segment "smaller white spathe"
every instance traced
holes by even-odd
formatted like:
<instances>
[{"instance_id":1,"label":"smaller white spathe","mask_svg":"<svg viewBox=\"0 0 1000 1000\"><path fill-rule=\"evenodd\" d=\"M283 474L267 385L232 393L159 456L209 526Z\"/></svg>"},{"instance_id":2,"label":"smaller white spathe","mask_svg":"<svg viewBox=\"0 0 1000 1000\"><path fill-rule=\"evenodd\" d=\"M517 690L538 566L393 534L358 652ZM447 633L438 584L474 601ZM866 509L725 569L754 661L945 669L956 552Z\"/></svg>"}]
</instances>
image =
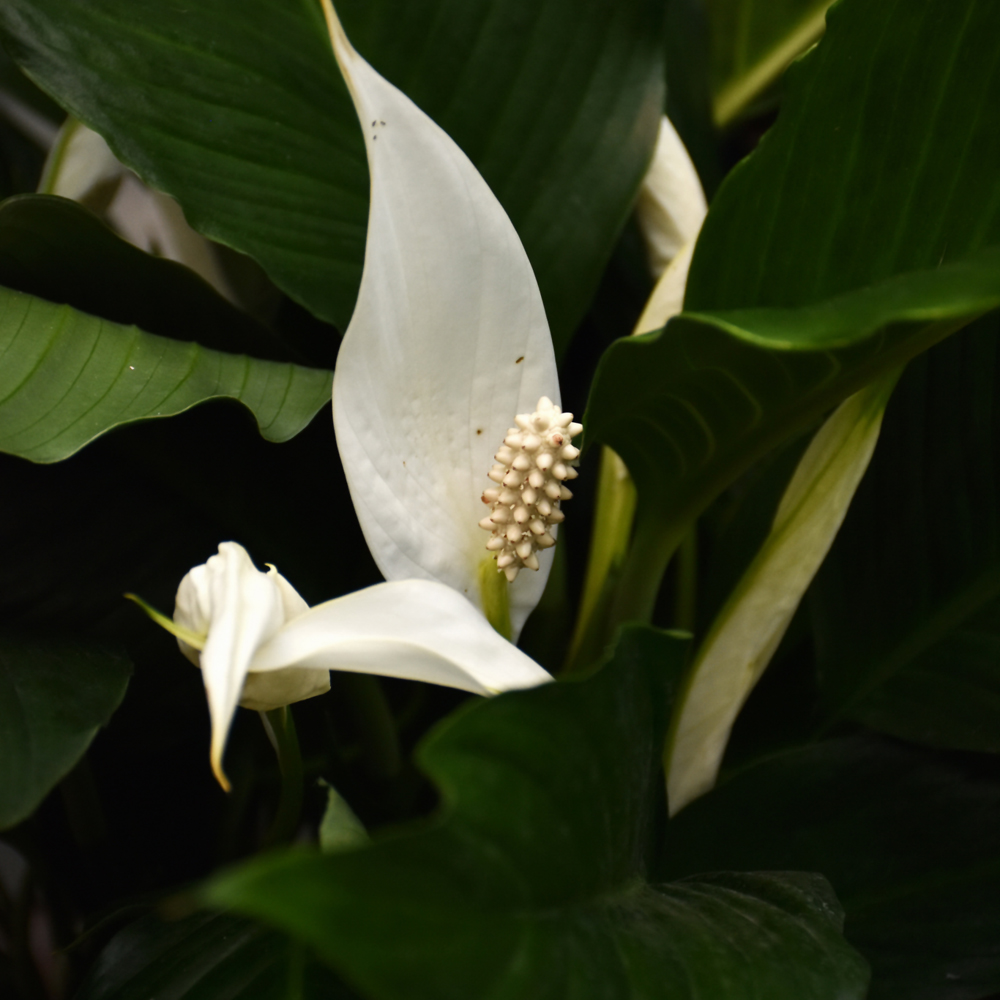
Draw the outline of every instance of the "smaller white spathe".
<instances>
[{"instance_id":1,"label":"smaller white spathe","mask_svg":"<svg viewBox=\"0 0 1000 1000\"><path fill-rule=\"evenodd\" d=\"M551 680L551 676L515 646L501 637L471 603L446 585L434 581L410 580L378 584L310 608L285 578L272 566L267 573L257 570L245 549L235 542L223 542L216 554L184 576L177 593L172 629L184 654L202 669L212 725L211 764L221 785L229 789L222 767L223 750L237 704L264 712L329 691L329 670L343 670L425 681L481 694L534 686Z\"/></svg>"}]
</instances>

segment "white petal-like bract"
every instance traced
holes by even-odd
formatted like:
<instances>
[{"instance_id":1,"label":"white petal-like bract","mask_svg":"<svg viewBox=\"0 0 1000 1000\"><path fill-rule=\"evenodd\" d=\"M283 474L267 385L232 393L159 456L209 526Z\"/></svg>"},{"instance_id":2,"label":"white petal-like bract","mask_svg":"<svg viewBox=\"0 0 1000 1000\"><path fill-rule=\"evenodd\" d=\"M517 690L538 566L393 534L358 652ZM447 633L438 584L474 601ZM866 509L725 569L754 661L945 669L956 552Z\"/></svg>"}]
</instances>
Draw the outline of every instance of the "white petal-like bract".
<instances>
[{"instance_id":1,"label":"white petal-like bract","mask_svg":"<svg viewBox=\"0 0 1000 1000\"><path fill-rule=\"evenodd\" d=\"M234 712L239 703L260 709L280 707L329 690L329 672L293 670L276 675L254 689L245 690L247 676L258 647L277 632L285 622L288 609L300 614L308 606L276 570L266 574L256 568L245 549L235 542L220 543L218 553L190 571L181 581L175 601L174 622L184 628L206 637L200 652L178 639L182 652L202 669L212 727L210 758L215 775L224 788L230 787L222 769L222 756Z\"/></svg>"},{"instance_id":2,"label":"white petal-like bract","mask_svg":"<svg viewBox=\"0 0 1000 1000\"><path fill-rule=\"evenodd\" d=\"M652 161L642 184L636 205L636 218L646 241L653 275L657 280L683 247L695 241L707 211L706 199L697 173L685 146L668 118L663 116Z\"/></svg>"},{"instance_id":3,"label":"white petal-like bract","mask_svg":"<svg viewBox=\"0 0 1000 1000\"><path fill-rule=\"evenodd\" d=\"M361 526L379 568L388 580L418 579L442 581L481 607L477 568L486 555L478 523L484 513L481 500L495 451L516 414L532 410L541 395L559 401L554 351L537 283L513 225L479 173L448 135L354 51L327 3L333 48L363 126L371 179L371 199L364 271L357 304L339 353L334 380L333 406L338 445ZM542 593L551 563L551 553L542 553L540 572L522 573L510 588L511 619L515 636Z\"/></svg>"},{"instance_id":4,"label":"white petal-like bract","mask_svg":"<svg viewBox=\"0 0 1000 1000\"><path fill-rule=\"evenodd\" d=\"M451 588L435 581L407 580L378 584L313 607L305 614L289 622L256 651L250 670L265 671L295 666L368 673L423 681L482 694L532 687L551 680L550 675L515 646L501 637L473 605Z\"/></svg>"}]
</instances>

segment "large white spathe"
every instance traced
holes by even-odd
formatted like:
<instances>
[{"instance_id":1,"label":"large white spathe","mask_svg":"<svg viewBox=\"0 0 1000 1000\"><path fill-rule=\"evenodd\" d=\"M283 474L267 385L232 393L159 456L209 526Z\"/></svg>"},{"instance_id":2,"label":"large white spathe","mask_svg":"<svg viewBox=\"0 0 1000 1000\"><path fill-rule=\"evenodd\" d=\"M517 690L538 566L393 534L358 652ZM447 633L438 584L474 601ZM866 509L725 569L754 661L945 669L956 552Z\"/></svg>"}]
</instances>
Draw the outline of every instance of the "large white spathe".
<instances>
[{"instance_id":1,"label":"large white spathe","mask_svg":"<svg viewBox=\"0 0 1000 1000\"><path fill-rule=\"evenodd\" d=\"M442 582L482 608L478 568L489 555L479 522L487 512L481 499L493 458L516 414L532 412L543 395L559 403L556 363L542 301L530 264L510 220L474 166L442 129L367 64L351 46L329 2L323 0L335 53L364 130L372 183L365 263L358 300L337 360L333 392L333 412L338 445L360 523L379 568L388 580L417 579ZM514 639L544 590L553 552L539 555L540 570L521 572L508 590Z\"/></svg>"},{"instance_id":2,"label":"large white spathe","mask_svg":"<svg viewBox=\"0 0 1000 1000\"><path fill-rule=\"evenodd\" d=\"M310 608L287 580L272 566L267 574L256 568L243 546L225 541L211 558L185 575L178 589L172 626L164 621L178 637L180 648L202 670L212 725L210 761L221 786L229 787L222 768L222 755L237 704L264 712L329 691L329 670L341 670L420 680L481 694L535 686L552 678L519 649L501 637L470 602L442 583L420 580L382 583Z\"/></svg>"}]
</instances>

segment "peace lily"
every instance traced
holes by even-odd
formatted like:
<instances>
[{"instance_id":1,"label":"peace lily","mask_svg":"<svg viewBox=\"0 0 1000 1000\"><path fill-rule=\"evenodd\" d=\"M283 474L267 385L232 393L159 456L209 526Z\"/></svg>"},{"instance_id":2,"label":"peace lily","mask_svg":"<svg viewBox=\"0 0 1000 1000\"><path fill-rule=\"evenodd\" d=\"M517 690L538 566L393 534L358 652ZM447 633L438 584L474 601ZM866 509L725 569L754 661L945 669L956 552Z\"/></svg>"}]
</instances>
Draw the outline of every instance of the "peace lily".
<instances>
[{"instance_id":1,"label":"peace lily","mask_svg":"<svg viewBox=\"0 0 1000 1000\"><path fill-rule=\"evenodd\" d=\"M244 547L225 541L207 562L191 570L180 582L172 621L143 605L151 616L176 636L182 652L202 670L212 726L210 761L220 785L230 787L222 768L222 754L237 705L265 712L329 691L329 671L333 669L428 681L480 694L537 685L552 679L540 666L493 630L469 601L441 583L417 580L382 583L310 608L289 582L272 565L266 573L256 569Z\"/></svg>"},{"instance_id":2,"label":"peace lily","mask_svg":"<svg viewBox=\"0 0 1000 1000\"><path fill-rule=\"evenodd\" d=\"M483 694L536 685L552 678L499 633L515 639L546 585L557 528L579 453L570 440L583 428L560 409L554 352L537 283L515 230L483 179L453 141L407 98L376 73L351 47L329 2L324 2L333 48L364 128L371 179L371 200L364 270L356 308L341 347L334 380L333 411L339 449L361 526L378 565L389 581L310 608L273 566L266 574L255 567L244 549L231 541L183 579L172 620L156 616L203 672L212 723L211 763L220 783L228 787L220 762L237 704L265 712L327 691L330 668L423 680Z\"/></svg>"},{"instance_id":3,"label":"peace lily","mask_svg":"<svg viewBox=\"0 0 1000 1000\"><path fill-rule=\"evenodd\" d=\"M379 568L389 581L412 578L441 582L466 597L504 631L514 639L543 592L551 564L559 502L571 495L562 480L574 478L576 451L569 439L582 428L559 409L556 362L541 297L530 264L511 222L478 172L448 135L366 63L351 46L329 1L323 0L334 51L364 129L371 180L371 199L364 271L356 307L337 359L332 402L338 445L360 523ZM484 514L506 529L483 534Z\"/></svg>"}]
</instances>

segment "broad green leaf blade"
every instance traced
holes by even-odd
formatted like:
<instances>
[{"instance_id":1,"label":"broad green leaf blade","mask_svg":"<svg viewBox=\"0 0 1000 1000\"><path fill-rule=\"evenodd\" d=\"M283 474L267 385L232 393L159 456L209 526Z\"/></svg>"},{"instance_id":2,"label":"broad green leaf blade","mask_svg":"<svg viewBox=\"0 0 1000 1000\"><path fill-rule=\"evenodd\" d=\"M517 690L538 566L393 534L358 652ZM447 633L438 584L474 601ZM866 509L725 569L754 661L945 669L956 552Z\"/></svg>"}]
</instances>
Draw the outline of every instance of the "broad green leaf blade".
<instances>
[{"instance_id":1,"label":"broad green leaf blade","mask_svg":"<svg viewBox=\"0 0 1000 1000\"><path fill-rule=\"evenodd\" d=\"M811 607L816 628L821 681L829 710L903 738L942 747L1000 752L1000 510L1000 418L995 405L1000 366L997 344L1000 314L993 313L916 361L905 374L886 416L884 438L830 557L816 581Z\"/></svg>"},{"instance_id":2,"label":"broad green leaf blade","mask_svg":"<svg viewBox=\"0 0 1000 1000\"><path fill-rule=\"evenodd\" d=\"M1000 6L990 0L842 0L829 13L828 28L821 42L786 74L783 105L777 121L755 153L727 178L714 200L693 261L685 306L692 311L804 304L863 287L894 275L945 264L1000 240L1000 191L995 168L1000 159L1000 78L995 41L1000 33Z\"/></svg>"},{"instance_id":3,"label":"broad green leaf blade","mask_svg":"<svg viewBox=\"0 0 1000 1000\"><path fill-rule=\"evenodd\" d=\"M995 846L1000 838L1000 773L995 765L963 755L943 756L882 739L850 738L780 752L740 770L674 819L669 825L661 869L665 877L680 877L713 866L740 869L806 868L828 876L846 912L845 936L872 964L871 1000L979 1000L1000 990L1000 912L996 906L1000 885L1000 864Z\"/></svg>"},{"instance_id":4,"label":"broad green leaf blade","mask_svg":"<svg viewBox=\"0 0 1000 1000\"><path fill-rule=\"evenodd\" d=\"M31 77L88 125L106 137L116 154L150 184L178 198L194 228L257 259L280 287L321 317L346 328L361 274L368 187L361 134L333 60L317 3L213 0L188 8L137 0L13 0L0 10L0 23L13 54ZM588 302L630 207L651 151L663 101L662 6L652 0L627 0L611 5L595 0L522 0L502 5L433 0L345 2L338 8L350 37L375 68L406 92L465 149L507 209L532 259L558 343L565 344Z\"/></svg>"},{"instance_id":5,"label":"broad green leaf blade","mask_svg":"<svg viewBox=\"0 0 1000 1000\"><path fill-rule=\"evenodd\" d=\"M611 663L589 681L561 683L477 703L444 723L422 746L418 761L440 786L446 804L438 820L377 841L369 848L331 855L296 852L261 859L210 884L210 902L254 913L306 940L367 994L381 998L565 998L668 996L682 998L724 995L732 983L753 984L749 997L772 1000L863 997L867 978L865 967L840 938L836 903L814 875L711 875L668 885L653 885L644 880L645 852L659 786L658 766L667 693L681 666L684 642L650 628L625 629Z\"/></svg>"},{"instance_id":6,"label":"broad green leaf blade","mask_svg":"<svg viewBox=\"0 0 1000 1000\"><path fill-rule=\"evenodd\" d=\"M1000 244L1000 191L993 166L1000 154L1000 79L992 40L1000 29L1000 7L980 0L922 0L904 4L881 0L843 0L832 11L823 41L788 73L780 118L757 151L726 179L701 230L686 289L685 308L713 321L681 316L658 338L615 344L602 361L589 402L587 432L620 453L639 486L639 524L655 535L661 564L689 520L764 452L800 432L864 383L900 364L994 306L1000 260L988 247Z\"/></svg>"},{"instance_id":7,"label":"broad green leaf blade","mask_svg":"<svg viewBox=\"0 0 1000 1000\"><path fill-rule=\"evenodd\" d=\"M276 336L221 297L198 275L177 263L148 255L117 236L85 207L60 197L24 195L0 203L0 285L122 324L134 325L149 333L195 341L205 347L277 361L299 360Z\"/></svg>"},{"instance_id":8,"label":"broad green leaf blade","mask_svg":"<svg viewBox=\"0 0 1000 1000\"><path fill-rule=\"evenodd\" d=\"M943 267L902 275L812 306L681 314L661 332L618 341L605 353L595 378L585 420L588 440L609 444L623 457L638 486L641 504L664 525L682 525L769 449L805 429L852 392L923 350L1000 303L1000 249L988 249Z\"/></svg>"},{"instance_id":9,"label":"broad green leaf blade","mask_svg":"<svg viewBox=\"0 0 1000 1000\"><path fill-rule=\"evenodd\" d=\"M769 0L763 3L758 0L708 0L707 7L711 26L713 110L716 123L723 127L731 123L769 88L792 61L819 38L825 28L825 14L832 0Z\"/></svg>"},{"instance_id":10,"label":"broad green leaf blade","mask_svg":"<svg viewBox=\"0 0 1000 1000\"><path fill-rule=\"evenodd\" d=\"M179 342L120 325L0 287L0 450L38 462L61 461L113 427L139 420L174 415L212 398L237 399L253 412L262 435L270 441L284 442L302 430L330 397L332 372L211 351L193 343Z\"/></svg>"},{"instance_id":11,"label":"broad green leaf blade","mask_svg":"<svg viewBox=\"0 0 1000 1000\"><path fill-rule=\"evenodd\" d=\"M893 372L848 398L820 428L802 457L779 504L770 533L705 636L675 707L665 754L669 808L671 816L713 786L735 718L767 666L790 623L802 597L831 546L874 451L886 404L899 373Z\"/></svg>"},{"instance_id":12,"label":"broad green leaf blade","mask_svg":"<svg viewBox=\"0 0 1000 1000\"><path fill-rule=\"evenodd\" d=\"M169 922L150 914L121 930L102 951L79 991L74 994L75 1000L149 1000L154 997L178 1000L293 1000L350 1000L355 995L299 947L282 936L244 918L225 915L196 914Z\"/></svg>"},{"instance_id":13,"label":"broad green leaf blade","mask_svg":"<svg viewBox=\"0 0 1000 1000\"><path fill-rule=\"evenodd\" d=\"M67 642L42 641L32 642L6 636L0 638L0 829L10 828L29 816L48 793L78 762L101 726L105 725L123 698L132 667L126 658L119 653L93 646Z\"/></svg>"}]
</instances>

